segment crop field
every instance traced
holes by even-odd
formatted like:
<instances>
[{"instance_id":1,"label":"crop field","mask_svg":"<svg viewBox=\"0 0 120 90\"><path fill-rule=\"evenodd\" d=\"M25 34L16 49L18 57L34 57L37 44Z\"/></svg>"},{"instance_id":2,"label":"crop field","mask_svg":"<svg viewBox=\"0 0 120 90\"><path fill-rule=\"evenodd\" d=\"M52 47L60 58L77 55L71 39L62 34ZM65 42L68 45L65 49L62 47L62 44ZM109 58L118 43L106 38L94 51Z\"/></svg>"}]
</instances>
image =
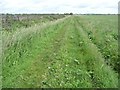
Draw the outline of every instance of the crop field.
<instances>
[{"instance_id":1,"label":"crop field","mask_svg":"<svg viewBox=\"0 0 120 90\"><path fill-rule=\"evenodd\" d=\"M118 75L120 62L118 59L118 20L117 15L73 15L59 16L55 19L51 16L49 19L43 18L41 23L41 18L34 19L34 23L35 24L31 23L33 19L29 20L30 23L28 27L25 27L23 24L17 23L18 21L10 26L13 28L12 31L5 29L1 31L2 35L2 44L1 42L2 48L2 87L5 88L117 88L119 84L118 83Z\"/></svg>"}]
</instances>

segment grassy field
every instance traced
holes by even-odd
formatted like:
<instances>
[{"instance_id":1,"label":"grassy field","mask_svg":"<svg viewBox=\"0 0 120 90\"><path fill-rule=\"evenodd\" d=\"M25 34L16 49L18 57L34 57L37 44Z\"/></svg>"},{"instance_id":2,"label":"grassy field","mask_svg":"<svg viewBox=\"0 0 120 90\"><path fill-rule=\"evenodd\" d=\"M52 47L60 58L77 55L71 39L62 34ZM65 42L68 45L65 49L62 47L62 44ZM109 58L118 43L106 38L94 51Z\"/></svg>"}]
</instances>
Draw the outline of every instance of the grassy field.
<instances>
[{"instance_id":1,"label":"grassy field","mask_svg":"<svg viewBox=\"0 0 120 90\"><path fill-rule=\"evenodd\" d=\"M2 38L3 42L2 43L3 47L2 68L2 73L3 77L2 80L2 84L3 88L46 88L51 87L51 88L55 87L74 88L116 88L118 87L118 70L120 63L118 59L118 28L117 23L118 23L116 15L75 15L71 16L67 16L58 20L50 21L46 23L33 25L27 28L21 28L13 32L2 31Z\"/></svg>"}]
</instances>

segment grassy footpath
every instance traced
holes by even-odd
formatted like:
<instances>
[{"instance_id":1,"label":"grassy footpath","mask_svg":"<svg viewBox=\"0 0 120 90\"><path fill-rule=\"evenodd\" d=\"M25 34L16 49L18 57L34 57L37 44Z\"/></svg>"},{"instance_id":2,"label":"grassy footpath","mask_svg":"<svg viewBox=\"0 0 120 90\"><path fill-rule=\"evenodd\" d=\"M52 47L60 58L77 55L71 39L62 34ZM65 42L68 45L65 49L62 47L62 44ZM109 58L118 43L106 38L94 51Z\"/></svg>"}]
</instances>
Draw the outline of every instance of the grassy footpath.
<instances>
[{"instance_id":1,"label":"grassy footpath","mask_svg":"<svg viewBox=\"0 0 120 90\"><path fill-rule=\"evenodd\" d=\"M55 58L55 62L50 66L50 69L46 76L47 77L49 78L45 78L45 83L44 87L67 87L65 88L72 87L92 87L91 81L88 72L87 74L87 70L84 68L86 68L82 61L80 61L80 58L82 58L79 51L79 46L77 45L78 43L78 36L76 30L74 26L75 25L75 21L73 17L72 16L71 20L67 26L66 29L67 30L64 38L63 44L62 44L59 53L58 51L57 61Z\"/></svg>"},{"instance_id":2,"label":"grassy footpath","mask_svg":"<svg viewBox=\"0 0 120 90\"><path fill-rule=\"evenodd\" d=\"M52 26L47 27L42 30L38 30L37 26L35 29L31 28L32 29L35 31L37 27L37 31L32 33L31 35L30 33L25 36L24 34L24 38L19 40L19 39L18 37L17 41L18 40L16 43L12 44L12 46L8 47L8 49L4 52L3 63L3 86L8 87L17 87L17 86L19 82L20 81L16 78L20 78L23 79L21 74L24 72L25 72L26 68L29 68L29 66L31 62L31 61L35 59L39 53L44 52L45 49L48 49L48 47L51 41L55 36L59 30L60 29L65 25L64 21L60 22L57 23L52 25ZM17 84L14 80L17 80L18 82ZM21 81L20 83L22 84Z\"/></svg>"},{"instance_id":3,"label":"grassy footpath","mask_svg":"<svg viewBox=\"0 0 120 90\"><path fill-rule=\"evenodd\" d=\"M84 16L78 17L78 19L82 27L87 33L89 37L90 40L98 47L100 52L101 52L105 59L106 63L117 71L120 71L118 70L120 63L118 59L118 35L117 16L113 15L112 17L112 15L110 16Z\"/></svg>"},{"instance_id":4,"label":"grassy footpath","mask_svg":"<svg viewBox=\"0 0 120 90\"><path fill-rule=\"evenodd\" d=\"M3 87L18 87L22 88L22 87L26 88L33 87L37 88L42 87L61 87L68 88L66 87L76 88L74 87L87 88L97 87L104 88L114 88L118 87L118 75L110 66L105 63L105 59L103 53L99 50L102 49L98 47L90 38L88 33L89 29L87 32L85 25L84 27L85 22L80 20L85 20L82 18L77 17L79 16L72 16L70 17L65 19L57 23L48 26L39 30L39 28L30 28L32 33L33 34L29 33L19 40L15 41L15 43L8 47L5 52L4 54L3 61ZM35 32L32 31L35 30Z\"/></svg>"},{"instance_id":5,"label":"grassy footpath","mask_svg":"<svg viewBox=\"0 0 120 90\"><path fill-rule=\"evenodd\" d=\"M105 60L102 55L99 51L99 50L96 46L96 45L92 43L88 36L88 34L87 34L82 26L80 27L78 26L80 32L81 38L82 39L83 39L84 44L82 52L84 53L83 56L84 54L84 59L86 63L87 68L90 73L91 78L93 83L93 87L117 87L118 85L118 76L112 68L108 66L107 65L105 62ZM80 25L80 23L78 22L79 24L77 25Z\"/></svg>"}]
</instances>

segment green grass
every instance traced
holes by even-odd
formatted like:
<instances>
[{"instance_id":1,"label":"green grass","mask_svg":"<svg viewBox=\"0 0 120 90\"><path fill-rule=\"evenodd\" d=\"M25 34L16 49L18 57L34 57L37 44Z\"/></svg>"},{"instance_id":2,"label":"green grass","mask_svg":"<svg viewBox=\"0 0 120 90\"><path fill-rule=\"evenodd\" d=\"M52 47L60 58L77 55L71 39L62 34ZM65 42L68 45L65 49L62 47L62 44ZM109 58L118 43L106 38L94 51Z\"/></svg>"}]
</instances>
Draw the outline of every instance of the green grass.
<instances>
[{"instance_id":1,"label":"green grass","mask_svg":"<svg viewBox=\"0 0 120 90\"><path fill-rule=\"evenodd\" d=\"M66 16L62 14L60 15L58 14L54 15L50 14L52 15L42 14L35 14L37 15L33 14L20 14L22 15L18 14L2 14L1 18L3 19L3 21L1 20L2 24L2 28L3 30L7 30L9 32L15 32L17 29L22 28L27 28L37 24L40 24L48 22L57 20L58 19L63 18ZM17 17L19 18L16 18Z\"/></svg>"},{"instance_id":2,"label":"green grass","mask_svg":"<svg viewBox=\"0 0 120 90\"><path fill-rule=\"evenodd\" d=\"M115 66L118 61L114 61L117 57L118 52L111 51L118 49L117 45L117 41L115 37L117 37L117 33L116 26L112 25L112 23L117 23L116 16L90 16L71 16L64 19L59 20L39 26L39 25L34 26L24 29L18 30L14 33L10 34L8 32L8 37L6 32L4 32L3 37L4 42L3 43L4 47L3 62L3 88L11 87L14 88L39 88L43 87L44 88L52 87L76 88L80 87L81 88L97 88L95 87L104 88L118 88L118 73L114 70ZM112 45L112 49L107 47L105 48L103 47L106 43L106 39L110 39L112 41L107 43L107 44ZM111 53L110 58L111 62L106 63L106 55L109 55L108 52ZM107 24L104 29L101 24L106 24ZM112 32L108 32L110 27ZM105 38L106 34L108 38ZM107 63L112 63L112 65Z\"/></svg>"},{"instance_id":3,"label":"green grass","mask_svg":"<svg viewBox=\"0 0 120 90\"><path fill-rule=\"evenodd\" d=\"M117 16L115 15L111 15L109 16L85 16L81 18L82 22L80 22L80 23L83 28L87 33L90 39L99 49L99 50L103 55L107 64L111 66L116 70L117 70L119 66L118 53L118 25ZM94 19L95 21L95 22L93 21Z\"/></svg>"}]
</instances>

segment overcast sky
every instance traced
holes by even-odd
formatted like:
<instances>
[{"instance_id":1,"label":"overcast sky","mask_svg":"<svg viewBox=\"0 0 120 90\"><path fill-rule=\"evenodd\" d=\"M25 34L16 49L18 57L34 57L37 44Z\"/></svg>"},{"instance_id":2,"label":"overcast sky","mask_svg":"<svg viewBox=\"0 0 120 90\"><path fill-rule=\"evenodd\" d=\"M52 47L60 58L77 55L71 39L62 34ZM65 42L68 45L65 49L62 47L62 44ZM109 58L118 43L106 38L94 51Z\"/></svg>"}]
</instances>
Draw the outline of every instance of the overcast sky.
<instances>
[{"instance_id":1,"label":"overcast sky","mask_svg":"<svg viewBox=\"0 0 120 90\"><path fill-rule=\"evenodd\" d=\"M70 13L70 12L77 13L95 13L106 14L110 13L111 14L118 13L118 4L119 0L0 0L0 13L67 13L65 12Z\"/></svg>"}]
</instances>

